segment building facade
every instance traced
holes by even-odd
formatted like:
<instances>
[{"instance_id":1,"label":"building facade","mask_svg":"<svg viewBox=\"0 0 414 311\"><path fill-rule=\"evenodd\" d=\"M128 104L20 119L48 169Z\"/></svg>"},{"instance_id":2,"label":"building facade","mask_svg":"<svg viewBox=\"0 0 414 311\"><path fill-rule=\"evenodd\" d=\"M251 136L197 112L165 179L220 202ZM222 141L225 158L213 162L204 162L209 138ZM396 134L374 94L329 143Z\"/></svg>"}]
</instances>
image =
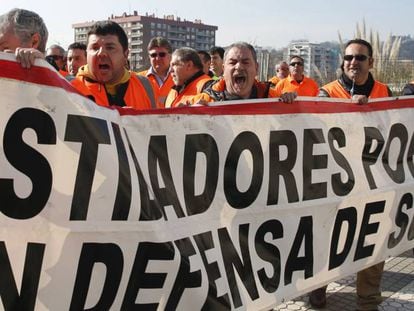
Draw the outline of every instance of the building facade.
<instances>
[{"instance_id":1,"label":"building facade","mask_svg":"<svg viewBox=\"0 0 414 311\"><path fill-rule=\"evenodd\" d=\"M258 77L257 77L259 81L266 81L268 80L269 72L269 65L270 53L268 50L261 47L256 46L255 48L257 56L258 68Z\"/></svg>"},{"instance_id":2,"label":"building facade","mask_svg":"<svg viewBox=\"0 0 414 311\"><path fill-rule=\"evenodd\" d=\"M124 29L128 36L130 52L129 57L130 65L132 70L139 70L149 68L149 58L147 52L147 46L152 37L161 36L169 40L174 49L186 46L199 50L208 50L215 45L215 38L218 27L204 24L199 19L192 22L173 15L168 15L161 18L157 17L153 14L139 15L136 10L132 15L124 14L120 16L111 15L108 19L120 24ZM74 41L86 43L87 39L87 34L95 21L87 22L73 24L74 34Z\"/></svg>"},{"instance_id":3,"label":"building facade","mask_svg":"<svg viewBox=\"0 0 414 311\"><path fill-rule=\"evenodd\" d=\"M317 43L311 43L306 40L290 41L285 59L289 60L292 55L300 55L304 60L304 67L305 75L313 78L321 85L326 83L326 81L331 81L336 79L336 71L338 67L338 55L336 51L325 47Z\"/></svg>"}]
</instances>

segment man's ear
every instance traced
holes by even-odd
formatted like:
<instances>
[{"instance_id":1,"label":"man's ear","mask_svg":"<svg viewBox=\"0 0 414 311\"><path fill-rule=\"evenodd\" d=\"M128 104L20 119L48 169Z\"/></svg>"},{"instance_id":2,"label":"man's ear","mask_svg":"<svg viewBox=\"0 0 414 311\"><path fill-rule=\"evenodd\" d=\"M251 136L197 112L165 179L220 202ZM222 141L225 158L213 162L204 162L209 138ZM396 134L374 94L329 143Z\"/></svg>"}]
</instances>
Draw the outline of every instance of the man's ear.
<instances>
[{"instance_id":1,"label":"man's ear","mask_svg":"<svg viewBox=\"0 0 414 311\"><path fill-rule=\"evenodd\" d=\"M129 48L127 48L124 52L125 59L127 60L128 58L129 52Z\"/></svg>"},{"instance_id":2,"label":"man's ear","mask_svg":"<svg viewBox=\"0 0 414 311\"><path fill-rule=\"evenodd\" d=\"M374 60L371 56L369 59L369 68L372 69L374 64Z\"/></svg>"},{"instance_id":3,"label":"man's ear","mask_svg":"<svg viewBox=\"0 0 414 311\"><path fill-rule=\"evenodd\" d=\"M37 49L38 49L38 48L40 44L40 34L38 33L34 33L31 37L31 47Z\"/></svg>"}]
</instances>

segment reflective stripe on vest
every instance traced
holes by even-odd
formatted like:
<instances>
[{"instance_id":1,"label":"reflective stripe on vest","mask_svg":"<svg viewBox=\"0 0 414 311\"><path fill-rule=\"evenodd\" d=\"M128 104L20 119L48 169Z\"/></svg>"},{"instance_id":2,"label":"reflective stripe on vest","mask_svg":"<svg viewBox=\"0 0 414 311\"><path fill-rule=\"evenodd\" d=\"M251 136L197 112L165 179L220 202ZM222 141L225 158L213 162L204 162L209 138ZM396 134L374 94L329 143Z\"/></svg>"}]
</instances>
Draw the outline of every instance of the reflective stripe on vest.
<instances>
[{"instance_id":1,"label":"reflective stripe on vest","mask_svg":"<svg viewBox=\"0 0 414 311\"><path fill-rule=\"evenodd\" d=\"M137 75L135 76L139 79L143 86L150 100L152 109L156 109L157 107L155 99L155 97L151 83L145 76Z\"/></svg>"}]
</instances>

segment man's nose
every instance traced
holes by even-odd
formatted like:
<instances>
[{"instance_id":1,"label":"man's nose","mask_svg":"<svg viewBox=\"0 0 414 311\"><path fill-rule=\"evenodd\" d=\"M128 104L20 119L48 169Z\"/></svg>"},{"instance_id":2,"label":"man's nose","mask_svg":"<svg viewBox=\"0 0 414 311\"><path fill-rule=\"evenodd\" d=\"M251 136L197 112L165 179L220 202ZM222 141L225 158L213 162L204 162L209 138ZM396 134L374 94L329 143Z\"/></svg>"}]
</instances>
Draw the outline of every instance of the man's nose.
<instances>
[{"instance_id":1,"label":"man's nose","mask_svg":"<svg viewBox=\"0 0 414 311\"><path fill-rule=\"evenodd\" d=\"M101 55L105 53L106 52L104 48L104 47L101 46L97 51L97 55Z\"/></svg>"},{"instance_id":2,"label":"man's nose","mask_svg":"<svg viewBox=\"0 0 414 311\"><path fill-rule=\"evenodd\" d=\"M243 68L244 66L242 62L237 62L235 66L237 68Z\"/></svg>"}]
</instances>

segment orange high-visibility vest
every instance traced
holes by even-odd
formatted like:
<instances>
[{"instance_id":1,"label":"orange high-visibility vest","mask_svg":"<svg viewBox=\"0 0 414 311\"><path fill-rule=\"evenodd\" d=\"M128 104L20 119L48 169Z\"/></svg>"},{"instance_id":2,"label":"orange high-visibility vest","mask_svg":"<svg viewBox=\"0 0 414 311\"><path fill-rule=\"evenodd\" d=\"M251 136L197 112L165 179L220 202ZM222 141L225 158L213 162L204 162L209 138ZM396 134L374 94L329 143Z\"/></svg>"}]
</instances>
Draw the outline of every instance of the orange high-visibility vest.
<instances>
[{"instance_id":1,"label":"orange high-visibility vest","mask_svg":"<svg viewBox=\"0 0 414 311\"><path fill-rule=\"evenodd\" d=\"M188 102L192 102L193 97L201 92L206 82L212 80L208 75L204 74L192 81L191 81L179 94L175 88L171 89L167 97L165 104L165 108L173 107L177 107L181 103L186 104L188 100Z\"/></svg>"},{"instance_id":2,"label":"orange high-visibility vest","mask_svg":"<svg viewBox=\"0 0 414 311\"><path fill-rule=\"evenodd\" d=\"M338 82L340 81L336 80L332 82L331 82L321 88L324 90L328 93L330 97L335 98L351 98L351 96L349 92L343 88L343 86ZM376 81L374 81L374 85L369 96L369 98L374 98L389 97L388 88L386 85L380 82Z\"/></svg>"},{"instance_id":3,"label":"orange high-visibility vest","mask_svg":"<svg viewBox=\"0 0 414 311\"><path fill-rule=\"evenodd\" d=\"M162 108L157 101L157 92L149 81L145 81L149 84L144 87L142 80L132 73L125 93L123 99L126 106L141 110L157 108ZM81 94L92 99L100 106L110 106L107 93L103 84L87 79L83 76L77 76L71 83Z\"/></svg>"}]
</instances>

